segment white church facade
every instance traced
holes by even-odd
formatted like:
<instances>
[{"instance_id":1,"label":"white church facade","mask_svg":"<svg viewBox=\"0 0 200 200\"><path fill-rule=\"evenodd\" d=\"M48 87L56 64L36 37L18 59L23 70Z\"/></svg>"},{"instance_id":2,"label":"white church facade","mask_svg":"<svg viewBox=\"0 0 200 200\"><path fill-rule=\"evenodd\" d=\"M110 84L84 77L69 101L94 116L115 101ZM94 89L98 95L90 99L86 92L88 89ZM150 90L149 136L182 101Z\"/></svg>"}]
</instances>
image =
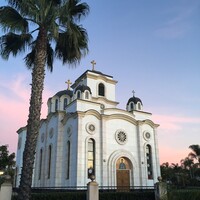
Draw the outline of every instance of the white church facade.
<instances>
[{"instance_id":1,"label":"white church facade","mask_svg":"<svg viewBox=\"0 0 200 200\"><path fill-rule=\"evenodd\" d=\"M115 98L115 90L117 82L109 75L107 75L93 69L85 72L70 86L70 81L68 81L68 89L58 92L48 100L48 114L46 119L42 119L37 144L32 187L56 187L79 186L85 186L89 181L90 175L94 175L96 180L100 186L153 186L160 174L159 154L158 150L157 131L158 124L154 123L151 119L151 113L144 111L142 101L133 95L127 102L126 109L121 109L117 108L118 103ZM17 131L18 135L18 144L16 166L16 186L19 186L22 163L22 158L26 137L26 127L22 127Z\"/></svg>"}]
</instances>

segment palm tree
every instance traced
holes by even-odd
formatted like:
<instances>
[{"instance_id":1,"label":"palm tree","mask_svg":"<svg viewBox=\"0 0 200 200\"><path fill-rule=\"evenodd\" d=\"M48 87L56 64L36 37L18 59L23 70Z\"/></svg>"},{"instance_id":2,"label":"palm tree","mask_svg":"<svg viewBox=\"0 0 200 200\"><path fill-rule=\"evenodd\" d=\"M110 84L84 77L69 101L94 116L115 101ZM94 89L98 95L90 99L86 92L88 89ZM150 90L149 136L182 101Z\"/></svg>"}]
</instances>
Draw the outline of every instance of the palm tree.
<instances>
[{"instance_id":1,"label":"palm tree","mask_svg":"<svg viewBox=\"0 0 200 200\"><path fill-rule=\"evenodd\" d=\"M183 159L180 161L183 169L188 170L189 170L190 178L193 178L193 168L194 162L193 158L187 157L184 159Z\"/></svg>"},{"instance_id":2,"label":"palm tree","mask_svg":"<svg viewBox=\"0 0 200 200\"><path fill-rule=\"evenodd\" d=\"M23 164L20 185L19 200L30 200L33 167L35 154L36 144L39 130L43 88L45 75L45 65L51 72L53 69L53 61L55 57L62 60L63 64L75 64L79 63L82 57L88 53L88 39L86 30L79 24L81 18L89 13L89 6L85 3L80 3L80 0L7 0L9 6L4 6L0 7L0 24L4 32L6 34L0 37L0 54L4 59L8 59L10 55L16 56L20 53L29 50L25 57L25 62L27 67L32 70L32 79L31 94L27 127L27 135L23 158Z\"/></svg>"},{"instance_id":3,"label":"palm tree","mask_svg":"<svg viewBox=\"0 0 200 200\"><path fill-rule=\"evenodd\" d=\"M198 144L194 145L190 145L189 147L192 151L193 152L189 153L189 155L191 158L195 158L196 159L198 163L197 164L199 167L200 163L200 145L196 145Z\"/></svg>"}]
</instances>

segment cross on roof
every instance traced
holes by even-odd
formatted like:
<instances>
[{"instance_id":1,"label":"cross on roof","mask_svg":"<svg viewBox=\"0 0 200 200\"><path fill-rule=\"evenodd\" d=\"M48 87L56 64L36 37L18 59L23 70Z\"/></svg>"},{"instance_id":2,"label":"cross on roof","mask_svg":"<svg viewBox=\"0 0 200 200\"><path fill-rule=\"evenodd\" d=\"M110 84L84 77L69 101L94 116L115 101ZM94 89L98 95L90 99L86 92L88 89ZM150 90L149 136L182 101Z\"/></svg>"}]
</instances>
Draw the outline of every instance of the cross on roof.
<instances>
[{"instance_id":1,"label":"cross on roof","mask_svg":"<svg viewBox=\"0 0 200 200\"><path fill-rule=\"evenodd\" d=\"M133 89L132 94L133 92L133 98L135 95L135 91Z\"/></svg>"},{"instance_id":2,"label":"cross on roof","mask_svg":"<svg viewBox=\"0 0 200 200\"><path fill-rule=\"evenodd\" d=\"M91 61L92 67L93 72L94 71L94 67L96 64L97 63L93 60Z\"/></svg>"},{"instance_id":3,"label":"cross on roof","mask_svg":"<svg viewBox=\"0 0 200 200\"><path fill-rule=\"evenodd\" d=\"M70 86L72 83L69 78L68 81L64 82L69 86L67 88L69 91L70 87Z\"/></svg>"}]
</instances>

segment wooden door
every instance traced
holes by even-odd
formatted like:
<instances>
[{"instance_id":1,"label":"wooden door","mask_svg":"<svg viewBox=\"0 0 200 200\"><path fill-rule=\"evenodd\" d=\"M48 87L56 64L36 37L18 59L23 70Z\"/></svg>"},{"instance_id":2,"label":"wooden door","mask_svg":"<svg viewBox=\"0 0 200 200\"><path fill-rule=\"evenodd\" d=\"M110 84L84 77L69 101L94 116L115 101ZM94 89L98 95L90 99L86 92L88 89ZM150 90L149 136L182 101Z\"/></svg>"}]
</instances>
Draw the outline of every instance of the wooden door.
<instances>
[{"instance_id":1,"label":"wooden door","mask_svg":"<svg viewBox=\"0 0 200 200\"><path fill-rule=\"evenodd\" d=\"M129 191L130 189L130 170L117 170L117 191Z\"/></svg>"}]
</instances>

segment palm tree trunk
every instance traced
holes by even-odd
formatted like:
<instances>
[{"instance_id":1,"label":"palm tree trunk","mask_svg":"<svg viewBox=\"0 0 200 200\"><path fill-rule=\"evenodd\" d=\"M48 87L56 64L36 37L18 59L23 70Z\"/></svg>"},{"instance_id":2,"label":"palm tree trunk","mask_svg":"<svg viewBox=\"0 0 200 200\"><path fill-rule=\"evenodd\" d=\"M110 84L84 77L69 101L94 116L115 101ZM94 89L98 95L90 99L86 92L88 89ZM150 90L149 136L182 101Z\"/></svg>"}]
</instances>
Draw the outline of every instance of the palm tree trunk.
<instances>
[{"instance_id":1,"label":"palm tree trunk","mask_svg":"<svg viewBox=\"0 0 200 200\"><path fill-rule=\"evenodd\" d=\"M33 69L32 74L32 79L31 96L29 110L29 114L27 124L27 133L25 147L23 155L23 164L21 177L19 189L19 194L18 199L21 200L29 200L31 196L31 192L32 178L34 164L36 148L37 140L39 132L40 120L41 109L42 101L42 95L44 82L46 57L47 48L46 46L47 42L46 32L44 28L40 28L36 44L36 49L35 60Z\"/></svg>"}]
</instances>

